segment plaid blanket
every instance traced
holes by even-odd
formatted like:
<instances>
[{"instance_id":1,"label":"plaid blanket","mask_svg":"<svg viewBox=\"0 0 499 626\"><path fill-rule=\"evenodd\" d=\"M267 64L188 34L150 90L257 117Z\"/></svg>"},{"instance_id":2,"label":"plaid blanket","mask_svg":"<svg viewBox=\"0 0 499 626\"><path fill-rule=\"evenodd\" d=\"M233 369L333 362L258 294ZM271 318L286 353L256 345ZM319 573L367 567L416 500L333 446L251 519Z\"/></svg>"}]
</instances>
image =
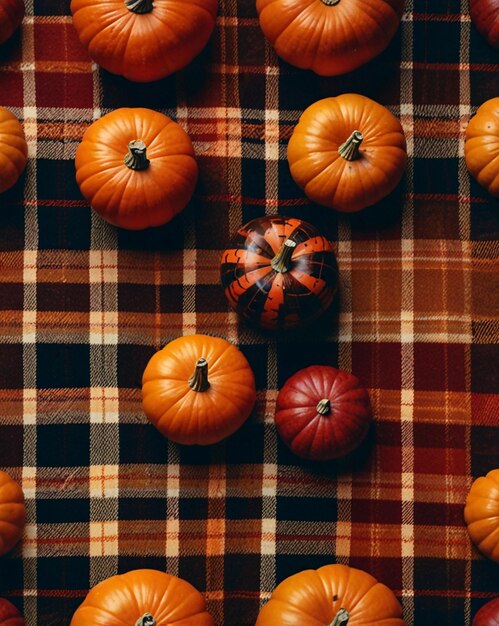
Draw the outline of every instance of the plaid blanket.
<instances>
[{"instance_id":1,"label":"plaid blanket","mask_svg":"<svg viewBox=\"0 0 499 626\"><path fill-rule=\"evenodd\" d=\"M23 28L0 49L0 102L23 120L29 146L29 163L21 182L0 197L0 466L24 484L28 519L23 543L0 561L0 593L24 610L27 626L66 625L89 588L110 575L143 566L182 576L204 593L217 625L250 626L277 583L296 571L336 562L365 569L392 588L402 603L407 624L469 625L475 610L497 594L497 568L471 546L463 521L463 503L473 478L499 466L497 323L498 204L468 176L463 157L464 130L471 115L483 101L497 95L499 57L470 24L467 0L408 0L398 35L380 57L346 77L322 78L279 61L259 30L254 0L221 0L216 29L208 47L189 68L156 84L138 85L101 71L89 59L73 31L67 0L28 0ZM150 232L130 233L113 228L90 211L75 185L74 154L85 128L102 115L121 106L147 106L177 119L193 140L200 168L200 181L190 206L169 225ZM218 276L221 253L240 225L257 216L274 213L307 219L335 242L341 276L340 295L334 314L310 329L282 337L249 329L228 307ZM400 118L407 136L409 161L403 183L384 202L360 214L345 217L310 204L291 179L286 159L286 144L303 109L321 97L356 91L379 101ZM194 332L223 336L240 346L255 372L259 393L256 408L244 428L223 443L205 448L180 447L164 439L147 421L141 408L141 374L150 356L171 339ZM354 372L370 391L376 420L369 438L348 460L323 465L299 461L279 441L273 422L277 391L291 374L310 364L331 364Z\"/></svg>"}]
</instances>

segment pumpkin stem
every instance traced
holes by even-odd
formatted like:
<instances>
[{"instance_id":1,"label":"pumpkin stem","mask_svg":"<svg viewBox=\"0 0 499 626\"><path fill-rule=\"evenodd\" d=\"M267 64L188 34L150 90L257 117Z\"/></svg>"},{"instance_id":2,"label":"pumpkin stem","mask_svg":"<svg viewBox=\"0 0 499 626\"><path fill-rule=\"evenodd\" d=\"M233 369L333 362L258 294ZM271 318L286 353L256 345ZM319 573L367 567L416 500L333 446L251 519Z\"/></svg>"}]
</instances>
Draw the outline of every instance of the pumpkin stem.
<instances>
[{"instance_id":1,"label":"pumpkin stem","mask_svg":"<svg viewBox=\"0 0 499 626\"><path fill-rule=\"evenodd\" d=\"M359 151L360 145L363 140L363 136L361 132L356 129L345 142L339 147L338 151L341 156L346 160L350 161L358 159L360 155Z\"/></svg>"},{"instance_id":2,"label":"pumpkin stem","mask_svg":"<svg viewBox=\"0 0 499 626\"><path fill-rule=\"evenodd\" d=\"M208 379L208 362L203 358L199 358L196 363L196 366L193 375L189 378L188 383L192 390L198 392L203 392L207 390L210 386Z\"/></svg>"},{"instance_id":3,"label":"pumpkin stem","mask_svg":"<svg viewBox=\"0 0 499 626\"><path fill-rule=\"evenodd\" d=\"M156 622L154 618L151 614L147 612L142 617L138 619L135 625L136 626L156 626Z\"/></svg>"},{"instance_id":4,"label":"pumpkin stem","mask_svg":"<svg viewBox=\"0 0 499 626\"><path fill-rule=\"evenodd\" d=\"M339 3L341 1L339 0L320 0L327 6L333 6Z\"/></svg>"},{"instance_id":5,"label":"pumpkin stem","mask_svg":"<svg viewBox=\"0 0 499 626\"><path fill-rule=\"evenodd\" d=\"M340 608L340 609L334 618L332 623L328 626L346 626L348 623L350 616L347 610Z\"/></svg>"},{"instance_id":6,"label":"pumpkin stem","mask_svg":"<svg viewBox=\"0 0 499 626\"><path fill-rule=\"evenodd\" d=\"M328 415L331 411L331 407L330 400L328 399L321 399L318 403L316 407L317 412L321 415Z\"/></svg>"},{"instance_id":7,"label":"pumpkin stem","mask_svg":"<svg viewBox=\"0 0 499 626\"><path fill-rule=\"evenodd\" d=\"M153 0L125 0L125 4L128 9L132 12L138 14L143 14L151 12L153 9Z\"/></svg>"},{"instance_id":8,"label":"pumpkin stem","mask_svg":"<svg viewBox=\"0 0 499 626\"><path fill-rule=\"evenodd\" d=\"M124 163L131 169L137 171L141 171L147 169L149 166L150 162L147 158L146 151L147 148L143 141L137 140L129 142L128 148L128 152L124 159Z\"/></svg>"},{"instance_id":9,"label":"pumpkin stem","mask_svg":"<svg viewBox=\"0 0 499 626\"><path fill-rule=\"evenodd\" d=\"M291 257L294 250L297 244L293 240L287 239L283 244L278 252L271 262L271 265L274 270L281 273L285 273L290 270L291 264Z\"/></svg>"}]
</instances>

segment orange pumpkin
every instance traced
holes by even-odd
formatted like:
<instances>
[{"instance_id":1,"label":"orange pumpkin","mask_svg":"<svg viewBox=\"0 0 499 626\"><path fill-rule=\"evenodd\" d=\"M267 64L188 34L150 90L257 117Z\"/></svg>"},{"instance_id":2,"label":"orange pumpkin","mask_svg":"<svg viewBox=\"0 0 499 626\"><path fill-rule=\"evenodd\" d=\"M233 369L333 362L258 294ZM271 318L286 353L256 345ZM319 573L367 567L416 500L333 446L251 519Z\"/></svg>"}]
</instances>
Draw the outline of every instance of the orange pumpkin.
<instances>
[{"instance_id":1,"label":"orange pumpkin","mask_svg":"<svg viewBox=\"0 0 499 626\"><path fill-rule=\"evenodd\" d=\"M214 28L219 0L72 0L70 5L73 16L73 24L83 45L87 48L91 58L109 72L120 75L137 82L148 82L163 78L185 67L200 53L207 43Z\"/></svg>"},{"instance_id":2,"label":"orange pumpkin","mask_svg":"<svg viewBox=\"0 0 499 626\"><path fill-rule=\"evenodd\" d=\"M18 180L26 166L28 149L23 128L16 116L7 109L0 106L0 194L13 186Z\"/></svg>"},{"instance_id":3,"label":"orange pumpkin","mask_svg":"<svg viewBox=\"0 0 499 626\"><path fill-rule=\"evenodd\" d=\"M254 375L246 358L235 346L224 339L203 335L192 335L179 338L169 343L151 358L143 374L142 386L143 408L150 421L166 436L177 443L206 445L218 442L235 432L249 416L255 402L256 396Z\"/></svg>"},{"instance_id":4,"label":"orange pumpkin","mask_svg":"<svg viewBox=\"0 0 499 626\"><path fill-rule=\"evenodd\" d=\"M466 165L471 175L493 196L499 198L499 97L495 97L483 103L478 109L475 116L471 119L467 127L464 150Z\"/></svg>"},{"instance_id":5,"label":"orange pumpkin","mask_svg":"<svg viewBox=\"0 0 499 626\"><path fill-rule=\"evenodd\" d=\"M495 562L499 562L499 468L491 471L484 477L479 477L472 485L467 497L464 512L465 520L471 540L483 554Z\"/></svg>"},{"instance_id":6,"label":"orange pumpkin","mask_svg":"<svg viewBox=\"0 0 499 626\"><path fill-rule=\"evenodd\" d=\"M21 24L25 14L25 6L23 0L0 0L0 44L1 44L8 40L19 26Z\"/></svg>"},{"instance_id":7,"label":"orange pumpkin","mask_svg":"<svg viewBox=\"0 0 499 626\"><path fill-rule=\"evenodd\" d=\"M364 571L343 565L336 564L323 566L317 570L305 570L287 578L276 587L266 605L261 610L255 626L347 626L390 626L405 626L402 616L401 606L391 590Z\"/></svg>"},{"instance_id":8,"label":"orange pumpkin","mask_svg":"<svg viewBox=\"0 0 499 626\"><path fill-rule=\"evenodd\" d=\"M313 202L344 212L355 212L378 202L395 188L403 175L407 160L405 135L399 120L380 104L364 96L355 94L346 94L335 97L323 99L313 104L305 110L294 130L288 146L288 159L292 177Z\"/></svg>"},{"instance_id":9,"label":"orange pumpkin","mask_svg":"<svg viewBox=\"0 0 499 626\"><path fill-rule=\"evenodd\" d=\"M206 612L206 605L203 596L187 581L157 570L142 569L132 571L106 579L90 590L85 599L73 615L70 626L214 626L213 618Z\"/></svg>"},{"instance_id":10,"label":"orange pumpkin","mask_svg":"<svg viewBox=\"0 0 499 626\"><path fill-rule=\"evenodd\" d=\"M404 0L257 0L257 9L261 27L265 36L274 47L278 55L290 64L303 69L310 69L318 74L327 76L344 74L371 60L385 49L397 30L403 11Z\"/></svg>"},{"instance_id":11,"label":"orange pumpkin","mask_svg":"<svg viewBox=\"0 0 499 626\"><path fill-rule=\"evenodd\" d=\"M191 140L182 128L165 115L145 108L122 108L109 113L92 124L86 131L76 153L76 178L82 194L96 212L113 225L132 230L138 230L164 224L185 208L193 193L197 181L198 169Z\"/></svg>"},{"instance_id":12,"label":"orange pumpkin","mask_svg":"<svg viewBox=\"0 0 499 626\"><path fill-rule=\"evenodd\" d=\"M18 543L22 536L25 524L25 512L24 495L21 486L16 482L5 471L0 471L0 557L8 552Z\"/></svg>"}]
</instances>

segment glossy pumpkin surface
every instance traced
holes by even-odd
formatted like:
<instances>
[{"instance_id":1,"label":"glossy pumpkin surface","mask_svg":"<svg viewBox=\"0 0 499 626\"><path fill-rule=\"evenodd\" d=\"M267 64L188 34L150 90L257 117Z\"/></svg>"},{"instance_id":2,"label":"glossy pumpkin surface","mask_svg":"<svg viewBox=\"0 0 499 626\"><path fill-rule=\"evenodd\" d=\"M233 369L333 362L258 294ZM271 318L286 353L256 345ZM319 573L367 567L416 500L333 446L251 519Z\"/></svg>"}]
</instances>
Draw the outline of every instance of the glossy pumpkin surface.
<instances>
[{"instance_id":1,"label":"glossy pumpkin surface","mask_svg":"<svg viewBox=\"0 0 499 626\"><path fill-rule=\"evenodd\" d=\"M0 471L0 556L2 556L11 550L18 543L22 536L25 524L25 512L24 495L21 486L15 481L6 472Z\"/></svg>"},{"instance_id":2,"label":"glossy pumpkin surface","mask_svg":"<svg viewBox=\"0 0 499 626\"><path fill-rule=\"evenodd\" d=\"M0 598L0 626L25 626L25 622L22 616L16 607L12 603L5 599Z\"/></svg>"},{"instance_id":3,"label":"glossy pumpkin surface","mask_svg":"<svg viewBox=\"0 0 499 626\"><path fill-rule=\"evenodd\" d=\"M337 288L338 271L332 243L319 233L315 227L299 219L276 216L254 219L239 230L233 243L222 255L221 266L221 281L231 307L251 322L268 329L289 328L304 325L319 317L332 304Z\"/></svg>"},{"instance_id":4,"label":"glossy pumpkin surface","mask_svg":"<svg viewBox=\"0 0 499 626\"><path fill-rule=\"evenodd\" d=\"M401 179L407 162L406 143L404 132L399 120L383 106L364 96L356 94L345 94L317 101L305 110L294 130L288 145L288 159L292 177L313 202L344 212L355 212L377 203L394 189Z\"/></svg>"},{"instance_id":5,"label":"glossy pumpkin surface","mask_svg":"<svg viewBox=\"0 0 499 626\"><path fill-rule=\"evenodd\" d=\"M484 188L493 196L499 198L499 96L484 102L478 109L475 116L471 118L467 127L464 150L466 164L470 173L477 181Z\"/></svg>"},{"instance_id":6,"label":"glossy pumpkin surface","mask_svg":"<svg viewBox=\"0 0 499 626\"><path fill-rule=\"evenodd\" d=\"M0 0L0 44L1 44L8 40L22 23L25 13L25 9L24 0Z\"/></svg>"},{"instance_id":7,"label":"glossy pumpkin surface","mask_svg":"<svg viewBox=\"0 0 499 626\"><path fill-rule=\"evenodd\" d=\"M82 194L96 212L113 225L132 230L138 230L167 223L187 205L193 193L197 181L198 169L191 140L185 131L175 122L161 113L143 108L126 108L115 110L93 123L86 131L76 153L76 178Z\"/></svg>"},{"instance_id":8,"label":"glossy pumpkin surface","mask_svg":"<svg viewBox=\"0 0 499 626\"><path fill-rule=\"evenodd\" d=\"M465 521L472 541L483 554L494 561L499 563L499 468L491 471L484 477L479 477L473 484L467 496L464 514Z\"/></svg>"},{"instance_id":9,"label":"glossy pumpkin surface","mask_svg":"<svg viewBox=\"0 0 499 626\"><path fill-rule=\"evenodd\" d=\"M187 581L157 570L143 569L132 571L106 579L91 589L83 602L72 616L71 626L213 626L213 619L206 611L206 605L203 596Z\"/></svg>"},{"instance_id":10,"label":"glossy pumpkin surface","mask_svg":"<svg viewBox=\"0 0 499 626\"><path fill-rule=\"evenodd\" d=\"M499 48L499 3L495 0L470 0L470 15L473 23L477 29L487 40L494 48Z\"/></svg>"},{"instance_id":11,"label":"glossy pumpkin surface","mask_svg":"<svg viewBox=\"0 0 499 626\"><path fill-rule=\"evenodd\" d=\"M403 11L403 0L257 0L256 4L261 28L279 56L292 65L304 69L310 69L320 75L329 76L343 74L357 68L375 57L385 49L397 30Z\"/></svg>"},{"instance_id":12,"label":"glossy pumpkin surface","mask_svg":"<svg viewBox=\"0 0 499 626\"><path fill-rule=\"evenodd\" d=\"M475 615L473 621L472 626L499 626L499 597L484 605Z\"/></svg>"},{"instance_id":13,"label":"glossy pumpkin surface","mask_svg":"<svg viewBox=\"0 0 499 626\"><path fill-rule=\"evenodd\" d=\"M28 149L22 125L14 114L4 107L0 107L0 194L13 186L18 180L26 166Z\"/></svg>"},{"instance_id":14,"label":"glossy pumpkin surface","mask_svg":"<svg viewBox=\"0 0 499 626\"><path fill-rule=\"evenodd\" d=\"M214 28L219 0L71 0L71 6L74 26L82 43L86 47L91 58L109 72L120 75L137 82L147 82L157 80L176 72L190 63L206 45Z\"/></svg>"},{"instance_id":15,"label":"glossy pumpkin surface","mask_svg":"<svg viewBox=\"0 0 499 626\"><path fill-rule=\"evenodd\" d=\"M261 610L255 626L339 626L348 624L348 626L405 626L402 616L402 609L397 599L391 590L364 571L343 565L335 564L322 567L316 570L305 570L287 578L276 587L266 605Z\"/></svg>"},{"instance_id":16,"label":"glossy pumpkin surface","mask_svg":"<svg viewBox=\"0 0 499 626\"><path fill-rule=\"evenodd\" d=\"M254 375L246 358L236 346L221 338L198 334L185 336L172 341L151 358L143 374L142 387L143 407L146 415L161 433L176 443L190 445L195 444L206 445L218 442L235 432L249 416L256 399L256 393Z\"/></svg>"},{"instance_id":17,"label":"glossy pumpkin surface","mask_svg":"<svg viewBox=\"0 0 499 626\"><path fill-rule=\"evenodd\" d=\"M288 447L297 455L305 459L318 460L328 460L345 456L358 446L367 434L372 417L369 396L356 377L351 373L327 366L311 366L301 370L288 379L278 394L275 418L275 423L279 434Z\"/></svg>"}]
</instances>

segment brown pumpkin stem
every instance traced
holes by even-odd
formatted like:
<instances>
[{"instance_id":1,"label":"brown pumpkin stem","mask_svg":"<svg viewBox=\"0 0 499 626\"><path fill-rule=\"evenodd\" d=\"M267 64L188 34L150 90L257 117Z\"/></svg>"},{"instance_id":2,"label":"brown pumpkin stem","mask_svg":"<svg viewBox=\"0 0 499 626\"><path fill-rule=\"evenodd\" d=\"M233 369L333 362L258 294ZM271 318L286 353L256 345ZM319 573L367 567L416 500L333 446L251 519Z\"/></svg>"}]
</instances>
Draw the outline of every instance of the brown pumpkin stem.
<instances>
[{"instance_id":1,"label":"brown pumpkin stem","mask_svg":"<svg viewBox=\"0 0 499 626\"><path fill-rule=\"evenodd\" d=\"M336 615L333 620L330 626L346 626L348 623L350 616L347 610L341 608Z\"/></svg>"},{"instance_id":2,"label":"brown pumpkin stem","mask_svg":"<svg viewBox=\"0 0 499 626\"><path fill-rule=\"evenodd\" d=\"M341 1L339 0L320 0L327 6L333 6L339 3Z\"/></svg>"},{"instance_id":3,"label":"brown pumpkin stem","mask_svg":"<svg viewBox=\"0 0 499 626\"><path fill-rule=\"evenodd\" d=\"M196 363L196 366L193 375L189 379L188 383L192 390L198 392L203 392L207 390L210 386L208 379L208 362L203 358L199 358Z\"/></svg>"},{"instance_id":4,"label":"brown pumpkin stem","mask_svg":"<svg viewBox=\"0 0 499 626\"><path fill-rule=\"evenodd\" d=\"M338 151L341 156L345 159L349 161L355 160L360 157L359 147L363 140L363 136L361 132L356 129L345 142L339 147Z\"/></svg>"},{"instance_id":5,"label":"brown pumpkin stem","mask_svg":"<svg viewBox=\"0 0 499 626\"><path fill-rule=\"evenodd\" d=\"M147 612L142 617L138 619L135 625L136 626L156 626L156 622L154 618L151 614Z\"/></svg>"},{"instance_id":6,"label":"brown pumpkin stem","mask_svg":"<svg viewBox=\"0 0 499 626\"><path fill-rule=\"evenodd\" d=\"M283 244L278 252L271 262L271 265L274 270L281 273L286 273L291 267L291 259L293 251L297 244L293 240L287 239Z\"/></svg>"},{"instance_id":7,"label":"brown pumpkin stem","mask_svg":"<svg viewBox=\"0 0 499 626\"><path fill-rule=\"evenodd\" d=\"M153 9L153 0L125 0L125 6L132 12L138 14L143 14L151 12Z\"/></svg>"},{"instance_id":8,"label":"brown pumpkin stem","mask_svg":"<svg viewBox=\"0 0 499 626\"><path fill-rule=\"evenodd\" d=\"M150 162L147 158L146 152L147 148L143 141L137 140L129 142L128 148L128 152L124 159L124 163L131 169L137 171L141 171L147 169L149 166Z\"/></svg>"},{"instance_id":9,"label":"brown pumpkin stem","mask_svg":"<svg viewBox=\"0 0 499 626\"><path fill-rule=\"evenodd\" d=\"M318 403L316 407L317 412L321 415L328 415L331 411L331 407L330 400L328 399L321 399Z\"/></svg>"}]
</instances>

